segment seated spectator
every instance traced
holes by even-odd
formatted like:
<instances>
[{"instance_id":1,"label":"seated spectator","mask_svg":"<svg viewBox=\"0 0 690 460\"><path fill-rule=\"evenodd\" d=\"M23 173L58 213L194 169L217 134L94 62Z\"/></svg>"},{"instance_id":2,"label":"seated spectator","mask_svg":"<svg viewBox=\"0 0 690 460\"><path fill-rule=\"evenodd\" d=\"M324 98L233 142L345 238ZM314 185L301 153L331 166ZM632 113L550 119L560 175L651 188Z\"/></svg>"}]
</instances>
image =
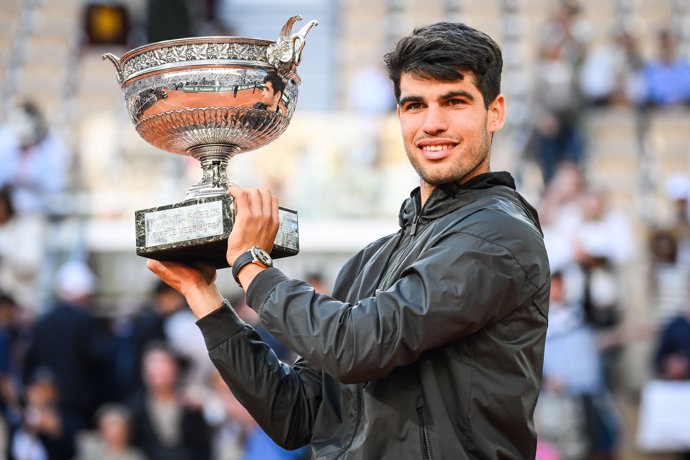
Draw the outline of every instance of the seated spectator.
<instances>
[{"instance_id":1,"label":"seated spectator","mask_svg":"<svg viewBox=\"0 0 690 460\"><path fill-rule=\"evenodd\" d=\"M593 106L630 105L634 99L634 95L639 92L639 85L637 76L643 63L635 37L626 27L618 26L613 29L610 40L591 50L586 56L580 72L579 81L583 93L588 102Z\"/></svg>"},{"instance_id":2,"label":"seated spectator","mask_svg":"<svg viewBox=\"0 0 690 460\"><path fill-rule=\"evenodd\" d=\"M657 35L658 55L657 59L647 63L641 70L641 75L643 86L638 101L644 105L662 107L685 105L690 104L690 65L685 57L680 56L677 52L677 38L670 30L664 29Z\"/></svg>"}]
</instances>

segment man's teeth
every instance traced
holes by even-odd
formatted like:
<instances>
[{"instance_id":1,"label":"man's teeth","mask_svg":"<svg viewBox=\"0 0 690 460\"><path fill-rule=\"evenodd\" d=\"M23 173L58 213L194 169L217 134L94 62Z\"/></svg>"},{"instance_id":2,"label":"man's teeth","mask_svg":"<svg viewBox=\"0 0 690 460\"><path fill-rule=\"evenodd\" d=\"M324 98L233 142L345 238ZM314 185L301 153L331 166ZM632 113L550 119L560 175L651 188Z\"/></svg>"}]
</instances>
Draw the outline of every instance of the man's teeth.
<instances>
[{"instance_id":1,"label":"man's teeth","mask_svg":"<svg viewBox=\"0 0 690 460\"><path fill-rule=\"evenodd\" d=\"M433 145L431 146L425 146L421 148L425 151L438 151L445 150L451 148L451 146L449 145Z\"/></svg>"}]
</instances>

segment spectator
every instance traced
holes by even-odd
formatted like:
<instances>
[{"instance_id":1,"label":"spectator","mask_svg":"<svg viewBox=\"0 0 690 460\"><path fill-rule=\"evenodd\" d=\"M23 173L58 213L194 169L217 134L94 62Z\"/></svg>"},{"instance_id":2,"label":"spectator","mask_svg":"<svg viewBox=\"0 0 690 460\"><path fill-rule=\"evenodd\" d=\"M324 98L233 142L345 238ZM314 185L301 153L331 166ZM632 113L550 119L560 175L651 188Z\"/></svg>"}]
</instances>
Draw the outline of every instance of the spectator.
<instances>
[{"instance_id":1,"label":"spectator","mask_svg":"<svg viewBox=\"0 0 690 460\"><path fill-rule=\"evenodd\" d=\"M24 363L24 376L31 376L37 369L47 368L54 374L60 395L60 410L76 420L79 429L87 427L92 423L95 408L108 396L101 393L108 382L106 376L113 355L112 340L106 330L101 326L92 312L94 305L92 296L96 287L96 278L92 271L82 262L72 261L61 266L56 275L56 294L60 304L40 316L30 331L30 340Z\"/></svg>"},{"instance_id":2,"label":"spectator","mask_svg":"<svg viewBox=\"0 0 690 460\"><path fill-rule=\"evenodd\" d=\"M650 241L650 294L651 302L658 324L665 325L669 319L682 311L687 301L687 296L690 291L690 274L687 266L678 263L678 240L672 231L662 229L653 232Z\"/></svg>"},{"instance_id":3,"label":"spectator","mask_svg":"<svg viewBox=\"0 0 690 460\"><path fill-rule=\"evenodd\" d=\"M673 380L690 380L690 309L686 306L685 310L669 320L667 324L661 332L655 354L655 369L662 378Z\"/></svg>"},{"instance_id":4,"label":"spectator","mask_svg":"<svg viewBox=\"0 0 690 460\"><path fill-rule=\"evenodd\" d=\"M204 399L204 414L205 418L212 428L213 432L212 446L212 459L217 460L243 460L244 447L248 434L256 427L256 422L227 387L220 374L217 370L213 369L209 375L208 395Z\"/></svg>"},{"instance_id":5,"label":"spectator","mask_svg":"<svg viewBox=\"0 0 690 460\"><path fill-rule=\"evenodd\" d=\"M38 299L37 294L40 271L43 262L43 246L42 241L44 228L40 225L36 225L36 220L32 217L17 215L11 197L11 190L9 186L0 188L0 287L10 293L22 307L36 311Z\"/></svg>"},{"instance_id":6,"label":"spectator","mask_svg":"<svg viewBox=\"0 0 690 460\"><path fill-rule=\"evenodd\" d=\"M69 159L69 153L62 141L54 134L50 132L47 121L37 106L30 102L25 102L11 112L6 126L0 130L0 162L3 166L0 170L0 187L8 185L12 187L12 202L18 214L45 214L51 212L50 199L65 188Z\"/></svg>"},{"instance_id":7,"label":"spectator","mask_svg":"<svg viewBox=\"0 0 690 460\"><path fill-rule=\"evenodd\" d=\"M543 391L546 395L545 403L549 395L572 401L574 414L578 414L579 423L575 423L571 420L547 419L542 407L539 423L548 441L548 433L560 432L559 437L551 440L560 450L566 459L582 458L597 459L607 459L614 458L618 439L618 422L615 409L612 403L605 385L602 364L602 360L595 333L583 320L581 305L566 303L565 287L562 276L559 272L553 272L552 277L549 322L544 361L544 378ZM558 427L564 424L575 432L565 433L560 430L546 429L550 427ZM581 457L583 448L588 452L587 457Z\"/></svg>"},{"instance_id":8,"label":"spectator","mask_svg":"<svg viewBox=\"0 0 690 460\"><path fill-rule=\"evenodd\" d=\"M641 70L641 75L643 86L640 102L645 105L664 107L690 104L690 65L685 57L678 55L677 50L677 38L670 30L664 29L659 32L657 37L658 53L657 59L647 63Z\"/></svg>"},{"instance_id":9,"label":"spectator","mask_svg":"<svg viewBox=\"0 0 690 460\"><path fill-rule=\"evenodd\" d=\"M586 54L588 45L591 40L591 26L582 13L582 8L579 0L559 0L542 29L541 42L549 42L561 48L564 60L568 63L575 69L579 69Z\"/></svg>"},{"instance_id":10,"label":"spectator","mask_svg":"<svg viewBox=\"0 0 690 460\"><path fill-rule=\"evenodd\" d=\"M26 385L26 402L23 409L20 422L12 429L8 449L8 459L13 460L72 460L74 453L74 438L77 428L74 420L67 414L60 410L60 394L56 378L48 369L36 369Z\"/></svg>"},{"instance_id":11,"label":"spectator","mask_svg":"<svg viewBox=\"0 0 690 460\"><path fill-rule=\"evenodd\" d=\"M168 348L160 344L150 344L143 356L142 371L144 382L144 389L131 397L128 402L134 418L133 443L144 452L149 460L185 460L208 459L211 453L211 430L203 415L201 402L188 397L180 386L180 369L175 357Z\"/></svg>"},{"instance_id":12,"label":"spectator","mask_svg":"<svg viewBox=\"0 0 690 460\"><path fill-rule=\"evenodd\" d=\"M184 383L192 385L201 383L206 377L213 366L208 356L208 352L203 338L196 325L196 318L191 311L187 308L178 308L166 317L164 325L165 336L171 351L185 362L184 375L181 377ZM186 301L182 305L186 307Z\"/></svg>"},{"instance_id":13,"label":"spectator","mask_svg":"<svg viewBox=\"0 0 690 460\"><path fill-rule=\"evenodd\" d=\"M573 163L566 162L559 165L553 180L547 187L539 207L539 213L543 226L545 244L549 258L551 270L561 272L567 287L565 290L569 303L578 304L582 302L582 273L575 259L573 242L576 228L583 219L581 202L585 192L584 178L581 169Z\"/></svg>"},{"instance_id":14,"label":"spectator","mask_svg":"<svg viewBox=\"0 0 690 460\"><path fill-rule=\"evenodd\" d=\"M168 343L165 324L168 318L176 312L182 310L185 306L184 298L176 291L161 281L157 281L152 291L150 302L142 307L139 313L124 325L119 337L119 346L116 359L116 372L120 397L124 398L142 389L143 385L141 373L141 367L143 352L148 345L155 342Z\"/></svg>"},{"instance_id":15,"label":"spectator","mask_svg":"<svg viewBox=\"0 0 690 460\"><path fill-rule=\"evenodd\" d=\"M559 164L566 161L579 165L584 154L584 139L580 123L581 111L584 105L584 99L579 91L575 67L565 56L565 45L561 42L548 39L541 43L533 81L532 95L534 115L533 140L537 161L541 169L544 184L548 186Z\"/></svg>"},{"instance_id":16,"label":"spectator","mask_svg":"<svg viewBox=\"0 0 690 460\"><path fill-rule=\"evenodd\" d=\"M145 460L143 453L130 445L131 415L127 408L118 404L108 403L99 408L96 414L98 432L94 433L82 433L78 438L77 448L78 452L76 460Z\"/></svg>"},{"instance_id":17,"label":"spectator","mask_svg":"<svg viewBox=\"0 0 690 460\"><path fill-rule=\"evenodd\" d=\"M678 247L678 252L677 256L679 264L684 267L690 268L690 220L689 209L690 187L690 177L684 173L675 173L670 177L666 183L666 192L673 212L669 226L676 239Z\"/></svg>"},{"instance_id":18,"label":"spectator","mask_svg":"<svg viewBox=\"0 0 690 460\"><path fill-rule=\"evenodd\" d=\"M43 285L42 268L52 266L46 259L46 249L48 216L55 210L50 201L66 187L68 166L70 159L69 152L59 137L50 131L47 121L36 104L25 102L10 111L5 125L0 128L0 188L8 187L11 203L14 214L9 221L0 222L0 226L13 237L10 245L0 249L4 260L0 263L7 266L0 268L6 278L6 289L11 289L17 300L22 306L37 310L50 289Z\"/></svg>"},{"instance_id":19,"label":"spectator","mask_svg":"<svg viewBox=\"0 0 690 460\"><path fill-rule=\"evenodd\" d=\"M639 80L638 75L643 63L636 39L628 28L620 25L614 27L610 40L595 48L586 55L579 77L579 83L583 93L590 105L595 106L630 105L639 91Z\"/></svg>"},{"instance_id":20,"label":"spectator","mask_svg":"<svg viewBox=\"0 0 690 460\"><path fill-rule=\"evenodd\" d=\"M634 248L632 229L628 220L622 213L609 207L607 194L603 189L591 187L585 191L582 201L583 219L576 227L574 238L575 259L585 275L585 294L584 305L586 320L596 328L607 328L617 325L620 320L620 268L632 257Z\"/></svg>"}]
</instances>

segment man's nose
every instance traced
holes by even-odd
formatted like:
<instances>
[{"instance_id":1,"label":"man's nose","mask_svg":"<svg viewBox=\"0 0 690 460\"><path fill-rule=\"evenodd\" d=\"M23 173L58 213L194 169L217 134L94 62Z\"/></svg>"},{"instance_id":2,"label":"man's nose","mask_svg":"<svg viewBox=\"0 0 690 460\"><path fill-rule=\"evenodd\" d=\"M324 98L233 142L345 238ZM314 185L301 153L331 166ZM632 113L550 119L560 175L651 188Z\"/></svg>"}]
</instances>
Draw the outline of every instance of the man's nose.
<instances>
[{"instance_id":1,"label":"man's nose","mask_svg":"<svg viewBox=\"0 0 690 460\"><path fill-rule=\"evenodd\" d=\"M427 134L437 134L446 130L447 130L447 123L446 116L441 107L434 105L429 105L426 111L424 120L423 129Z\"/></svg>"}]
</instances>

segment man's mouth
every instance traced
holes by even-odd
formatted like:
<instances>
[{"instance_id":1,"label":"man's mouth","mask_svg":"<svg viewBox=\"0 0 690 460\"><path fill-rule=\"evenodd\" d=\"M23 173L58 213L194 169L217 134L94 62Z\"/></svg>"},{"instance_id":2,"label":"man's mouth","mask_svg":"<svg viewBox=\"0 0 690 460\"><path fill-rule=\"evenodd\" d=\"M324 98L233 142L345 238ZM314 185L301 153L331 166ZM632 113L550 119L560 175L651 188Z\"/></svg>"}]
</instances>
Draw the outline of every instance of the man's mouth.
<instances>
[{"instance_id":1,"label":"man's mouth","mask_svg":"<svg viewBox=\"0 0 690 460\"><path fill-rule=\"evenodd\" d=\"M450 152L456 144L450 143L442 143L440 144L423 144L418 146L422 153L425 158L429 160L440 160L446 157Z\"/></svg>"},{"instance_id":2,"label":"man's mouth","mask_svg":"<svg viewBox=\"0 0 690 460\"><path fill-rule=\"evenodd\" d=\"M442 145L430 145L422 146L421 149L428 152L433 152L445 150L452 148L452 145L446 144Z\"/></svg>"}]
</instances>

